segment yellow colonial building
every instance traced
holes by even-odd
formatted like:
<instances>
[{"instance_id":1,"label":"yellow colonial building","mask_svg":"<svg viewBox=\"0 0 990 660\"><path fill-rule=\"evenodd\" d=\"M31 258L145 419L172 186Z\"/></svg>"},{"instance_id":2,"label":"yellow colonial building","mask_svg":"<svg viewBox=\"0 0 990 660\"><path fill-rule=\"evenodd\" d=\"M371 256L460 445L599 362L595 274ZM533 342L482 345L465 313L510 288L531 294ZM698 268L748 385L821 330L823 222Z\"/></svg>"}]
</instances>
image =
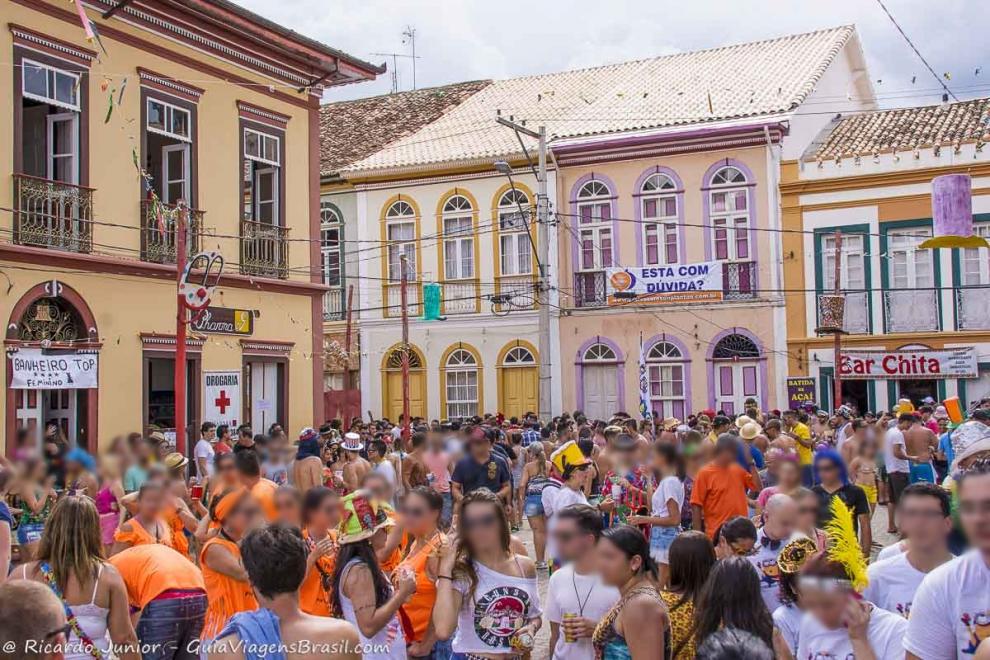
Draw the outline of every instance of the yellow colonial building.
<instances>
[{"instance_id":1,"label":"yellow colonial building","mask_svg":"<svg viewBox=\"0 0 990 660\"><path fill-rule=\"evenodd\" d=\"M221 0L82 1L87 29L71 2L42 0L0 0L0 90L0 270L6 288L0 311L6 321L6 389L0 404L6 425L6 451L10 453L17 430L58 426L71 441L95 451L114 437L155 426L169 432L175 429L174 359L176 326L176 218L187 207L189 252L218 251L227 262L208 311L190 328L187 360L189 429L204 421L251 424L258 430L278 421L292 430L323 420L322 284L319 269L319 100L324 87L373 78L381 70Z\"/></svg>"},{"instance_id":2,"label":"yellow colonial building","mask_svg":"<svg viewBox=\"0 0 990 660\"><path fill-rule=\"evenodd\" d=\"M790 375L815 377L819 406L833 407L835 361L832 336L816 336L819 321L818 294L835 290L837 254L839 258L839 285L845 295L844 334L839 363L855 372L842 377L842 401L855 403L861 410L889 410L903 396L918 403L929 397L939 401L957 395L965 405L990 395L990 252L986 249L922 249L919 244L933 235L931 191L933 178L947 174L965 174L971 176L975 234L990 236L990 156L984 146L990 135L990 98L838 117L814 141L801 158L784 163L781 190L783 224L782 245ZM849 366L865 358L884 368L857 373ZM939 374L913 367L920 358L939 363ZM841 231L840 249L836 251L836 234Z\"/></svg>"}]
</instances>

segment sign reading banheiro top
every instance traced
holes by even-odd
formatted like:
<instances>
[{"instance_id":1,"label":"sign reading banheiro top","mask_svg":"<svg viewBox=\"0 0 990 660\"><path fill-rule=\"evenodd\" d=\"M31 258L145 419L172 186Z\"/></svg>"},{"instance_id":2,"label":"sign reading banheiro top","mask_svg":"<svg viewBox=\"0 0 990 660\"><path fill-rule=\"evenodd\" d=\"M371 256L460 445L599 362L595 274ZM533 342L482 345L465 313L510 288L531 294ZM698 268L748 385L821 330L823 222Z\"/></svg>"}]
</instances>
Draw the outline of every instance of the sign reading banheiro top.
<instances>
[{"instance_id":1,"label":"sign reading banheiro top","mask_svg":"<svg viewBox=\"0 0 990 660\"><path fill-rule=\"evenodd\" d=\"M608 301L609 305L642 304L672 304L721 301L723 297L723 277L722 262L714 261L689 264L675 264L662 266L620 267L606 269Z\"/></svg>"},{"instance_id":2,"label":"sign reading banheiro top","mask_svg":"<svg viewBox=\"0 0 990 660\"><path fill-rule=\"evenodd\" d=\"M89 389L98 387L98 354L61 350L46 351L39 348L21 348L9 354L9 361L11 368L11 389Z\"/></svg>"},{"instance_id":3,"label":"sign reading banheiro top","mask_svg":"<svg viewBox=\"0 0 990 660\"><path fill-rule=\"evenodd\" d=\"M935 379L958 378L978 378L977 356L974 347L963 347L934 350L925 349L888 351L842 351L840 359L840 375L842 379L850 380L889 379Z\"/></svg>"},{"instance_id":4,"label":"sign reading banheiro top","mask_svg":"<svg viewBox=\"0 0 990 660\"><path fill-rule=\"evenodd\" d=\"M237 426L241 419L241 381L242 375L240 371L203 371L203 421L208 421L220 425Z\"/></svg>"}]
</instances>

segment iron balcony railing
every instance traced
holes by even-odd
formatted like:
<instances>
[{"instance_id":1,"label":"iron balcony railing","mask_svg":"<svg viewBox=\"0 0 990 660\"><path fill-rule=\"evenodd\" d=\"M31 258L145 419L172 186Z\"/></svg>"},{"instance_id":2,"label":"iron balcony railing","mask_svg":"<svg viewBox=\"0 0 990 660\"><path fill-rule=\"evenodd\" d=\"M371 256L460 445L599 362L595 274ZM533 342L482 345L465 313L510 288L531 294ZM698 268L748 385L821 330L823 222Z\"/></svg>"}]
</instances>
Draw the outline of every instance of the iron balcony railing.
<instances>
[{"instance_id":1,"label":"iron balcony railing","mask_svg":"<svg viewBox=\"0 0 990 660\"><path fill-rule=\"evenodd\" d=\"M883 290L883 296L885 327L885 332L889 333L900 332L916 332L935 331L939 330L939 310L937 302L937 292L933 289L906 289L902 290Z\"/></svg>"},{"instance_id":2,"label":"iron balcony railing","mask_svg":"<svg viewBox=\"0 0 990 660\"><path fill-rule=\"evenodd\" d=\"M575 306L583 308L600 307L607 304L607 296L605 271L575 272L575 279L573 297Z\"/></svg>"},{"instance_id":3,"label":"iron balcony railing","mask_svg":"<svg viewBox=\"0 0 990 660\"><path fill-rule=\"evenodd\" d=\"M757 261L741 261L739 262L723 262L723 300L736 300L749 299L757 297L756 285L757 277Z\"/></svg>"},{"instance_id":4,"label":"iron balcony railing","mask_svg":"<svg viewBox=\"0 0 990 660\"><path fill-rule=\"evenodd\" d=\"M247 220L241 220L240 254L240 270L242 274L263 277L286 279L288 275L288 243L287 239L288 229L281 226Z\"/></svg>"},{"instance_id":5,"label":"iron balcony railing","mask_svg":"<svg viewBox=\"0 0 990 660\"><path fill-rule=\"evenodd\" d=\"M14 174L14 239L17 244L81 253L91 253L93 244L93 188L22 174Z\"/></svg>"},{"instance_id":6,"label":"iron balcony railing","mask_svg":"<svg viewBox=\"0 0 990 660\"><path fill-rule=\"evenodd\" d=\"M332 321L341 320L345 317L346 311L346 301L344 287L336 286L323 293L323 317L324 321Z\"/></svg>"},{"instance_id":7,"label":"iron balcony railing","mask_svg":"<svg viewBox=\"0 0 990 660\"><path fill-rule=\"evenodd\" d=\"M958 330L985 330L990 329L990 286L964 286L954 290L956 315L956 325Z\"/></svg>"},{"instance_id":8,"label":"iron balcony railing","mask_svg":"<svg viewBox=\"0 0 990 660\"><path fill-rule=\"evenodd\" d=\"M843 291L845 298L843 328L845 332L852 334L865 334L870 333L869 292L863 291ZM817 311L818 327L822 327L822 308L818 306Z\"/></svg>"},{"instance_id":9,"label":"iron balcony railing","mask_svg":"<svg viewBox=\"0 0 990 660\"><path fill-rule=\"evenodd\" d=\"M141 204L141 250L142 260L155 263L176 263L176 228L178 211L176 206L144 200ZM204 212L186 207L186 254L187 258L199 252L203 227Z\"/></svg>"}]
</instances>

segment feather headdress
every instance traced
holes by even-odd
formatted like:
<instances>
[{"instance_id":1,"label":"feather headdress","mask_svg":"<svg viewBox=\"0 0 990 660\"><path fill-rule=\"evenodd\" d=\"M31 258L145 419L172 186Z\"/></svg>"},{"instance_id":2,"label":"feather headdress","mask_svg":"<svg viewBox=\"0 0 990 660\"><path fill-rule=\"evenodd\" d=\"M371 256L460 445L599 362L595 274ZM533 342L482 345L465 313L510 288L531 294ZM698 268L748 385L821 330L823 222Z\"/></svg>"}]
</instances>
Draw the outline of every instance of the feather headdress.
<instances>
[{"instance_id":1,"label":"feather headdress","mask_svg":"<svg viewBox=\"0 0 990 660\"><path fill-rule=\"evenodd\" d=\"M825 524L825 530L828 536L828 543L826 553L829 560L841 564L845 569L851 585L857 592L862 592L868 584L867 564L859 544L853 521L853 513L839 497L833 497L831 503L831 519Z\"/></svg>"}]
</instances>

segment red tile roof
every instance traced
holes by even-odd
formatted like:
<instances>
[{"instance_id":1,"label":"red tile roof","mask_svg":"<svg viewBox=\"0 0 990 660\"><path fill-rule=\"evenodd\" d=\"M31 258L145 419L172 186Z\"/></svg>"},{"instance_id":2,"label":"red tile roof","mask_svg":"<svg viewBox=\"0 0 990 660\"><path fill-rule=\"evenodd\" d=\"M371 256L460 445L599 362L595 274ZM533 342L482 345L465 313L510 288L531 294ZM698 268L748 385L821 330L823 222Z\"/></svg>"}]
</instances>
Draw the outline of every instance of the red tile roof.
<instances>
[{"instance_id":1,"label":"red tile roof","mask_svg":"<svg viewBox=\"0 0 990 660\"><path fill-rule=\"evenodd\" d=\"M320 113L321 176L332 176L342 168L369 156L393 142L418 131L490 84L491 80L480 80L322 105Z\"/></svg>"}]
</instances>

